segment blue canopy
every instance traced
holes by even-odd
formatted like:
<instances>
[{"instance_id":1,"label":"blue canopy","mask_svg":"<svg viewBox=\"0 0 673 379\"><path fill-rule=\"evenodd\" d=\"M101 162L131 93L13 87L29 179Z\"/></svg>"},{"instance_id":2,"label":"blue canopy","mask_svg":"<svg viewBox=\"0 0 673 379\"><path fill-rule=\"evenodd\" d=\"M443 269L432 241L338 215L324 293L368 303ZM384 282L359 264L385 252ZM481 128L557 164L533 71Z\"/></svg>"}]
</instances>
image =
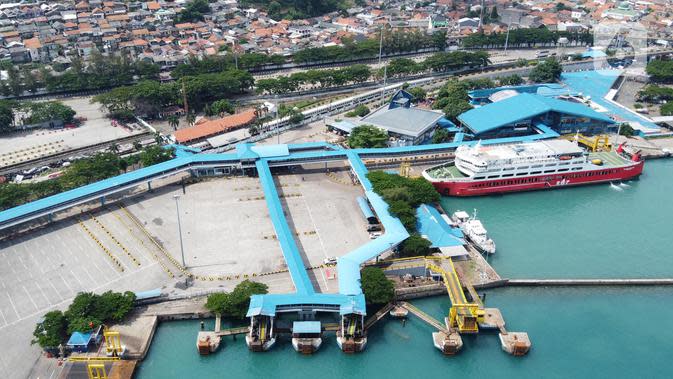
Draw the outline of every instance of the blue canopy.
<instances>
[{"instance_id":1,"label":"blue canopy","mask_svg":"<svg viewBox=\"0 0 673 379\"><path fill-rule=\"evenodd\" d=\"M321 323L318 321L294 321L292 331L297 334L317 334L321 332Z\"/></svg>"},{"instance_id":2,"label":"blue canopy","mask_svg":"<svg viewBox=\"0 0 673 379\"><path fill-rule=\"evenodd\" d=\"M67 343L67 346L74 347L87 347L91 340L92 332L83 333L79 332L74 332L70 337Z\"/></svg>"}]
</instances>

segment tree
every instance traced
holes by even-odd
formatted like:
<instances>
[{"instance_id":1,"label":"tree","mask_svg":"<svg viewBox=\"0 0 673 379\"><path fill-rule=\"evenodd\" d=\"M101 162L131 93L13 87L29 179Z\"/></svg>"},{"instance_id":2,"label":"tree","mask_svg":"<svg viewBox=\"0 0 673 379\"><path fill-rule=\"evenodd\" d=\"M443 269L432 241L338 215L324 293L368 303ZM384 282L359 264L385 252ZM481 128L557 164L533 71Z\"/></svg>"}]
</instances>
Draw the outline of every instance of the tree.
<instances>
[{"instance_id":1,"label":"tree","mask_svg":"<svg viewBox=\"0 0 673 379\"><path fill-rule=\"evenodd\" d=\"M154 80L159 79L159 75L161 68L159 65L149 62L141 60L135 63L135 73L139 76L141 80Z\"/></svg>"},{"instance_id":2,"label":"tree","mask_svg":"<svg viewBox=\"0 0 673 379\"><path fill-rule=\"evenodd\" d=\"M394 296L394 283L386 277L382 269L375 267L366 267L361 270L361 287L367 304L384 304L393 300Z\"/></svg>"},{"instance_id":3,"label":"tree","mask_svg":"<svg viewBox=\"0 0 673 379\"><path fill-rule=\"evenodd\" d=\"M669 83L673 82L673 61L669 60L658 59L654 59L647 64L646 68L646 72L650 77L651 80L655 82Z\"/></svg>"},{"instance_id":4,"label":"tree","mask_svg":"<svg viewBox=\"0 0 673 379\"><path fill-rule=\"evenodd\" d=\"M221 315L225 312L229 305L229 294L225 292L221 293L215 293L208 295L207 300L205 306L208 310L216 314L220 314Z\"/></svg>"},{"instance_id":5,"label":"tree","mask_svg":"<svg viewBox=\"0 0 673 379\"><path fill-rule=\"evenodd\" d=\"M459 115L473 108L467 101L462 100L447 104L443 109L444 113L448 119L455 123L459 122L457 118Z\"/></svg>"},{"instance_id":6,"label":"tree","mask_svg":"<svg viewBox=\"0 0 673 379\"><path fill-rule=\"evenodd\" d=\"M435 144L449 142L449 137L450 139L449 133L446 129L442 128L438 128L434 133L433 135L432 142Z\"/></svg>"},{"instance_id":7,"label":"tree","mask_svg":"<svg viewBox=\"0 0 673 379\"><path fill-rule=\"evenodd\" d=\"M635 133L635 131L631 125L627 123L623 123L619 129L619 135L630 137L634 135Z\"/></svg>"},{"instance_id":8,"label":"tree","mask_svg":"<svg viewBox=\"0 0 673 379\"><path fill-rule=\"evenodd\" d=\"M449 81L446 85L439 90L436 100L433 104L433 108L438 109L442 109L451 104L463 103L467 103L469 100L468 91L467 93L468 84L464 81Z\"/></svg>"},{"instance_id":9,"label":"tree","mask_svg":"<svg viewBox=\"0 0 673 379\"><path fill-rule=\"evenodd\" d=\"M407 201L401 200L397 200L393 201L389 201L389 212L394 216L400 219L400 220L407 230L416 230L416 212L410 205ZM403 193L404 189L396 189L392 190L399 193Z\"/></svg>"},{"instance_id":10,"label":"tree","mask_svg":"<svg viewBox=\"0 0 673 379\"><path fill-rule=\"evenodd\" d=\"M213 115L217 115L222 116L226 113L229 114L235 114L235 108L229 101L225 99L221 99L216 101L211 104L210 108Z\"/></svg>"},{"instance_id":11,"label":"tree","mask_svg":"<svg viewBox=\"0 0 673 379\"><path fill-rule=\"evenodd\" d=\"M0 100L0 132L4 132L9 130L13 127L14 121L14 111L12 102Z\"/></svg>"},{"instance_id":12,"label":"tree","mask_svg":"<svg viewBox=\"0 0 673 379\"><path fill-rule=\"evenodd\" d=\"M364 104L360 104L354 109L346 114L347 117L363 117L370 113L370 109L365 105Z\"/></svg>"},{"instance_id":13,"label":"tree","mask_svg":"<svg viewBox=\"0 0 673 379\"><path fill-rule=\"evenodd\" d=\"M21 71L22 75L24 89L30 92L33 93L38 89L39 84L35 77L33 72L29 66L24 66Z\"/></svg>"},{"instance_id":14,"label":"tree","mask_svg":"<svg viewBox=\"0 0 673 379\"><path fill-rule=\"evenodd\" d=\"M425 100L427 96L427 94L426 90L419 86L416 87L408 88L407 92L411 94L414 98L413 100L416 102L420 102Z\"/></svg>"},{"instance_id":15,"label":"tree","mask_svg":"<svg viewBox=\"0 0 673 379\"><path fill-rule=\"evenodd\" d=\"M673 100L672 102L668 102L664 104L660 107L660 113L664 116L669 116L673 115Z\"/></svg>"},{"instance_id":16,"label":"tree","mask_svg":"<svg viewBox=\"0 0 673 379\"><path fill-rule=\"evenodd\" d=\"M425 256L430 254L431 250L430 251L431 242L421 236L417 233L414 233L401 244L399 251L401 256L406 257L421 256Z\"/></svg>"},{"instance_id":17,"label":"tree","mask_svg":"<svg viewBox=\"0 0 673 379\"><path fill-rule=\"evenodd\" d=\"M499 18L499 14L498 14L496 6L493 6L490 13L489 17L490 21L497 21Z\"/></svg>"},{"instance_id":18,"label":"tree","mask_svg":"<svg viewBox=\"0 0 673 379\"><path fill-rule=\"evenodd\" d=\"M529 75L529 79L533 82L538 83L548 83L555 82L559 80L563 71L563 67L558 60L554 58L551 58L537 64L531 71Z\"/></svg>"},{"instance_id":19,"label":"tree","mask_svg":"<svg viewBox=\"0 0 673 379\"><path fill-rule=\"evenodd\" d=\"M26 118L25 123L29 124L42 123L55 120L59 120L65 123L73 123L76 112L70 107L58 101L48 101L44 102L33 102L23 105L23 108L31 114Z\"/></svg>"},{"instance_id":20,"label":"tree","mask_svg":"<svg viewBox=\"0 0 673 379\"><path fill-rule=\"evenodd\" d=\"M348 138L348 145L352 148L379 148L387 146L388 136L387 132L384 130L371 125L362 125L357 127L353 128Z\"/></svg>"},{"instance_id":21,"label":"tree","mask_svg":"<svg viewBox=\"0 0 673 379\"><path fill-rule=\"evenodd\" d=\"M173 128L176 131L179 125L179 119L177 115L173 114L167 117L169 118L167 119L169 126Z\"/></svg>"},{"instance_id":22,"label":"tree","mask_svg":"<svg viewBox=\"0 0 673 379\"><path fill-rule=\"evenodd\" d=\"M35 328L33 334L33 339L30 344L37 344L43 348L55 348L64 341L67 336L67 321L64 315L61 311L55 310L57 311L51 311L45 314L42 322L38 323Z\"/></svg>"},{"instance_id":23,"label":"tree","mask_svg":"<svg viewBox=\"0 0 673 379\"><path fill-rule=\"evenodd\" d=\"M190 111L190 112L187 113L186 117L186 121L189 126L193 126L195 122L196 118L196 117L195 113Z\"/></svg>"},{"instance_id":24,"label":"tree","mask_svg":"<svg viewBox=\"0 0 673 379\"><path fill-rule=\"evenodd\" d=\"M181 23L190 22L203 21L204 17L202 16L205 14L211 13L211 9L207 0L193 0L186 4L186 7L176 16L177 22L183 22Z\"/></svg>"},{"instance_id":25,"label":"tree","mask_svg":"<svg viewBox=\"0 0 673 379\"><path fill-rule=\"evenodd\" d=\"M238 284L230 294L224 314L225 314L233 318L242 319L245 317L250 303L250 296L257 294L266 294L268 291L268 286L262 283L246 280Z\"/></svg>"},{"instance_id":26,"label":"tree","mask_svg":"<svg viewBox=\"0 0 673 379\"><path fill-rule=\"evenodd\" d=\"M513 75L502 77L498 79L500 86L515 86L520 85L524 83L524 81L522 77L516 74L513 74Z\"/></svg>"},{"instance_id":27,"label":"tree","mask_svg":"<svg viewBox=\"0 0 673 379\"><path fill-rule=\"evenodd\" d=\"M174 156L175 148L164 148L160 146L151 146L144 149L139 155L139 159L145 168L146 167L166 161L172 159Z\"/></svg>"},{"instance_id":28,"label":"tree","mask_svg":"<svg viewBox=\"0 0 673 379\"><path fill-rule=\"evenodd\" d=\"M20 75L18 71L15 66L10 66L7 71L8 77L8 86L11 92L15 96L20 96L24 90Z\"/></svg>"}]
</instances>

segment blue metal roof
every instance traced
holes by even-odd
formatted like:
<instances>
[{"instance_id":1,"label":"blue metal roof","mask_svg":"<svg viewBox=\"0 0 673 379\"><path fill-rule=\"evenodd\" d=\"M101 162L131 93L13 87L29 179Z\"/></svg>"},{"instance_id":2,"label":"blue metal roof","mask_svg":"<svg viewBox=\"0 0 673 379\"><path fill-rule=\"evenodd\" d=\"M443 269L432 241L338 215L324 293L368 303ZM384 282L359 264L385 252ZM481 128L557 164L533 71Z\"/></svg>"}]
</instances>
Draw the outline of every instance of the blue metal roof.
<instances>
[{"instance_id":1,"label":"blue metal roof","mask_svg":"<svg viewBox=\"0 0 673 379\"><path fill-rule=\"evenodd\" d=\"M359 195L356 199L359 206L363 214L363 215L366 219L375 218L375 216L365 198Z\"/></svg>"},{"instance_id":2,"label":"blue metal roof","mask_svg":"<svg viewBox=\"0 0 673 379\"><path fill-rule=\"evenodd\" d=\"M660 127L642 116L604 98L623 71L620 70L598 70L569 73L562 73L561 80L574 90L580 92L586 96L591 96L591 100L596 103L607 109L607 113L613 116L619 120L630 122L636 127L646 134L659 132ZM639 126L632 123L637 123Z\"/></svg>"},{"instance_id":3,"label":"blue metal roof","mask_svg":"<svg viewBox=\"0 0 673 379\"><path fill-rule=\"evenodd\" d=\"M533 84L514 86L505 86L493 88L479 89L469 91L468 94L471 99L479 101L488 99L488 97L497 92L505 90L513 90L520 93L525 93L536 94L544 96L556 96L572 94L571 89L566 86L556 83L541 83L537 84Z\"/></svg>"},{"instance_id":4,"label":"blue metal roof","mask_svg":"<svg viewBox=\"0 0 673 379\"><path fill-rule=\"evenodd\" d=\"M483 133L489 131L543 114L552 111L564 114L568 114L580 117L585 117L609 123L614 123L614 121L605 115L597 112L590 108L581 104L532 94L524 93L506 99L495 103L491 103L468 111L458 116L459 121L466 126L476 134Z\"/></svg>"},{"instance_id":5,"label":"blue metal roof","mask_svg":"<svg viewBox=\"0 0 673 379\"><path fill-rule=\"evenodd\" d=\"M419 234L431 241L432 243L431 247L438 248L442 247L461 246L464 244L462 231L458 228L451 227L444 219L441 215L432 205L422 204L417 209L416 213L417 219L417 227Z\"/></svg>"},{"instance_id":6,"label":"blue metal roof","mask_svg":"<svg viewBox=\"0 0 673 379\"><path fill-rule=\"evenodd\" d=\"M607 55L604 51L596 49L592 49L590 48L585 51L581 53L582 58L595 58L606 57Z\"/></svg>"},{"instance_id":7,"label":"blue metal roof","mask_svg":"<svg viewBox=\"0 0 673 379\"><path fill-rule=\"evenodd\" d=\"M79 332L74 332L70 337L68 341L67 342L67 346L87 346L91 340L92 332L83 333Z\"/></svg>"},{"instance_id":8,"label":"blue metal roof","mask_svg":"<svg viewBox=\"0 0 673 379\"><path fill-rule=\"evenodd\" d=\"M240 161L241 160L254 160L259 158L259 155L252 150L252 143L241 143L236 145L236 153Z\"/></svg>"},{"instance_id":9,"label":"blue metal roof","mask_svg":"<svg viewBox=\"0 0 673 379\"><path fill-rule=\"evenodd\" d=\"M160 287L155 289L146 291L136 292L135 291L136 300L141 300L145 299L158 297L161 296L161 291Z\"/></svg>"},{"instance_id":10,"label":"blue metal roof","mask_svg":"<svg viewBox=\"0 0 673 379\"><path fill-rule=\"evenodd\" d=\"M303 295L311 294L315 293L294 238L294 236L289 227L268 165L265 160L257 160L256 165L261 185L263 189L271 220L280 243L282 252L297 293Z\"/></svg>"},{"instance_id":11,"label":"blue metal roof","mask_svg":"<svg viewBox=\"0 0 673 379\"><path fill-rule=\"evenodd\" d=\"M43 211L50 208L117 187L124 186L135 183L142 183L145 179L178 169L187 167L191 164L196 163L238 161L236 154L201 154L199 155L187 155L154 165L106 179L28 203L0 212L0 225L4 222L36 212Z\"/></svg>"},{"instance_id":12,"label":"blue metal roof","mask_svg":"<svg viewBox=\"0 0 673 379\"><path fill-rule=\"evenodd\" d=\"M321 321L294 321L293 323L292 330L293 334L314 334L321 333Z\"/></svg>"},{"instance_id":13,"label":"blue metal roof","mask_svg":"<svg viewBox=\"0 0 673 379\"><path fill-rule=\"evenodd\" d=\"M278 145L270 145L252 146L251 150L255 153L261 158L286 156L289 155L289 150L288 145L284 144Z\"/></svg>"},{"instance_id":14,"label":"blue metal roof","mask_svg":"<svg viewBox=\"0 0 673 379\"><path fill-rule=\"evenodd\" d=\"M366 308L365 299L362 294L355 296L348 296L340 294L315 293L310 295L290 294L278 294L252 295L249 308L246 315L248 317L259 315L275 316L277 312L296 310L300 306L325 309L329 308L343 315L352 313L365 314Z\"/></svg>"}]
</instances>

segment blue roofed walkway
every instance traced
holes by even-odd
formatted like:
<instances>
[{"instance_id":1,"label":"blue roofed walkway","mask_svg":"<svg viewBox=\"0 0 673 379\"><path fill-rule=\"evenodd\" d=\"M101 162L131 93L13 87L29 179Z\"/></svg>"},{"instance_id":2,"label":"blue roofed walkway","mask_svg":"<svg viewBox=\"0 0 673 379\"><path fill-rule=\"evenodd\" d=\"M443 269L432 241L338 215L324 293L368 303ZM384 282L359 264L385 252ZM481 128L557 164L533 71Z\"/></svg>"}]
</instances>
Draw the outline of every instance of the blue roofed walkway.
<instances>
[{"instance_id":1,"label":"blue roofed walkway","mask_svg":"<svg viewBox=\"0 0 673 379\"><path fill-rule=\"evenodd\" d=\"M256 166L273 226L281 246L282 252L296 290L296 293L300 295L308 295L316 293L311 283L298 248L288 224L268 164L264 159L256 161Z\"/></svg>"}]
</instances>

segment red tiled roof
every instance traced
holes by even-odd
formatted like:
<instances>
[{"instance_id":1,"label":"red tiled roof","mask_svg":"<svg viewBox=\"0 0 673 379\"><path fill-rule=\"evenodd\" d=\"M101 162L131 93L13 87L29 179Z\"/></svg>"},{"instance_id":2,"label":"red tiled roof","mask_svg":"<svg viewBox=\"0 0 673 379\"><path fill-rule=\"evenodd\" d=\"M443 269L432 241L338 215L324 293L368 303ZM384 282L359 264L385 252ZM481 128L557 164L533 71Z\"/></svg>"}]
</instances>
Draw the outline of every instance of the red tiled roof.
<instances>
[{"instance_id":1,"label":"red tiled roof","mask_svg":"<svg viewBox=\"0 0 673 379\"><path fill-rule=\"evenodd\" d=\"M202 122L193 126L179 130L175 132L175 138L178 143L185 143L233 130L249 124L254 121L256 117L254 109L249 109L240 113L218 119Z\"/></svg>"}]
</instances>

